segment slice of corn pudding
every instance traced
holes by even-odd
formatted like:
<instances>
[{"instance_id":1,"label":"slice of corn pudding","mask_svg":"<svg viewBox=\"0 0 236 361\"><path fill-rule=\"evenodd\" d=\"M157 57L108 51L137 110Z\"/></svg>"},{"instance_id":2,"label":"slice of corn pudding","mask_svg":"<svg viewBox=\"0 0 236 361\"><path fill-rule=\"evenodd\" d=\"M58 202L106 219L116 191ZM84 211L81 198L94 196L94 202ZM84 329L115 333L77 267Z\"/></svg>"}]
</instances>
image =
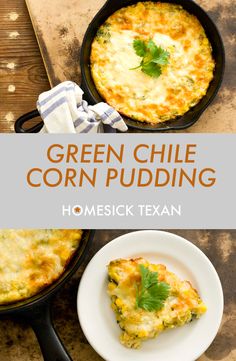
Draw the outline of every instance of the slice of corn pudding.
<instances>
[{"instance_id":1,"label":"slice of corn pudding","mask_svg":"<svg viewBox=\"0 0 236 361\"><path fill-rule=\"evenodd\" d=\"M197 292L188 281L182 281L173 273L168 271L164 265L160 264L152 264L141 257L136 259L118 259L110 262L108 269L109 280L108 289L108 293L111 299L111 306L115 313L117 321L122 331L120 338L121 343L129 348L140 348L142 341L156 337L164 330L184 325L199 317L206 312L206 306L200 298ZM140 265L144 265L150 272L157 272L158 281L167 283L170 287L168 296L164 303L162 308L157 311L148 311L138 307L136 301L137 286L141 280Z\"/></svg>"}]
</instances>

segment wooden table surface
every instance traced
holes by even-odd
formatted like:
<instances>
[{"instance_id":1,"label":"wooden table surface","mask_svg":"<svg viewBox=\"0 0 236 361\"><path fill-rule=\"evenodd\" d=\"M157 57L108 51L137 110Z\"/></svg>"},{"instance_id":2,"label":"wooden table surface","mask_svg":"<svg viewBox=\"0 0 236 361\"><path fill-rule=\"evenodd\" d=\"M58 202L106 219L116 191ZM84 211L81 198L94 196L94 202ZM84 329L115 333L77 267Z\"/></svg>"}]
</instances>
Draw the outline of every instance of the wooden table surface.
<instances>
[{"instance_id":1,"label":"wooden table surface","mask_svg":"<svg viewBox=\"0 0 236 361\"><path fill-rule=\"evenodd\" d=\"M198 246L207 255L214 265L221 279L224 292L225 304L224 315L221 329L214 341L205 354L198 359L198 361L236 361L236 289L235 285L236 263L236 230L232 231L220 231L216 230L212 231L202 230L175 230L170 231L181 236L189 240ZM53 307L55 326L60 336L74 361L98 361L102 360L88 343L80 328L76 311L76 298L79 279L87 263L96 252L104 245L116 237L130 231L120 230L101 230L97 232L86 260L78 272L63 288L56 297ZM19 320L7 319L0 321L0 361L42 361L42 357L34 333L28 325ZM181 361L181 354L179 360Z\"/></svg>"},{"instance_id":2,"label":"wooden table surface","mask_svg":"<svg viewBox=\"0 0 236 361\"><path fill-rule=\"evenodd\" d=\"M21 115L35 108L36 101L39 93L49 89L49 84L41 56L28 13L24 0L0 0L0 132L12 132L14 128L14 121Z\"/></svg>"}]
</instances>

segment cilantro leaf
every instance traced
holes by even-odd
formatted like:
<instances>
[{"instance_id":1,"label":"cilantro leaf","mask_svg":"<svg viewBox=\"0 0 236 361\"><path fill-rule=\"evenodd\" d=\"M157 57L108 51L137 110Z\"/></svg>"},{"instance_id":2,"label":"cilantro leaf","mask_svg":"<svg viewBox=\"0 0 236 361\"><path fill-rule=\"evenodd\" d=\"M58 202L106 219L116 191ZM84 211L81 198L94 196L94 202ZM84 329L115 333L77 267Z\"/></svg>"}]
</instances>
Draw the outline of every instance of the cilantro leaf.
<instances>
[{"instance_id":1,"label":"cilantro leaf","mask_svg":"<svg viewBox=\"0 0 236 361\"><path fill-rule=\"evenodd\" d=\"M168 64L169 60L168 62L169 56L169 52L168 52L160 47L156 47L155 51L153 53L153 57L152 62L156 63L160 65L164 65Z\"/></svg>"},{"instance_id":2,"label":"cilantro leaf","mask_svg":"<svg viewBox=\"0 0 236 361\"><path fill-rule=\"evenodd\" d=\"M168 64L170 53L165 50L161 47L156 45L152 39L146 42L140 39L135 39L133 42L133 47L137 55L142 58L142 59L139 65L129 70L141 68L142 72L152 77L159 77L162 72L162 66Z\"/></svg>"},{"instance_id":3,"label":"cilantro leaf","mask_svg":"<svg viewBox=\"0 0 236 361\"><path fill-rule=\"evenodd\" d=\"M144 309L146 311L152 312L152 311L156 310L156 300L154 298L148 297L142 297L139 301L138 307Z\"/></svg>"},{"instance_id":4,"label":"cilantro leaf","mask_svg":"<svg viewBox=\"0 0 236 361\"><path fill-rule=\"evenodd\" d=\"M157 298L159 302L160 301L165 301L169 295L170 286L167 283L163 282L159 282L149 289L149 291L152 295L152 296Z\"/></svg>"},{"instance_id":5,"label":"cilantro leaf","mask_svg":"<svg viewBox=\"0 0 236 361\"><path fill-rule=\"evenodd\" d=\"M152 55L155 56L156 49L157 47L153 40L150 39L147 44L147 47Z\"/></svg>"},{"instance_id":6,"label":"cilantro leaf","mask_svg":"<svg viewBox=\"0 0 236 361\"><path fill-rule=\"evenodd\" d=\"M159 65L152 62L150 62L150 63L142 65L142 69L141 67L142 72L152 77L154 77L158 78L161 74L162 70L161 72L161 67Z\"/></svg>"},{"instance_id":7,"label":"cilantro leaf","mask_svg":"<svg viewBox=\"0 0 236 361\"><path fill-rule=\"evenodd\" d=\"M148 269L148 268L141 264L140 266L141 280L141 284L143 288L148 288L152 286L156 283L158 275L158 273L156 272L150 272Z\"/></svg>"},{"instance_id":8,"label":"cilantro leaf","mask_svg":"<svg viewBox=\"0 0 236 361\"><path fill-rule=\"evenodd\" d=\"M139 39L135 39L133 42L133 47L137 55L141 57L144 57L146 52L146 47L145 43L141 40Z\"/></svg>"},{"instance_id":9,"label":"cilantro leaf","mask_svg":"<svg viewBox=\"0 0 236 361\"><path fill-rule=\"evenodd\" d=\"M158 281L158 273L149 271L149 269L143 265L140 265L141 282L138 286L136 283L136 306L143 309L147 311L157 311L161 309L164 305L164 301L168 298L170 291L170 287L167 283Z\"/></svg>"}]
</instances>

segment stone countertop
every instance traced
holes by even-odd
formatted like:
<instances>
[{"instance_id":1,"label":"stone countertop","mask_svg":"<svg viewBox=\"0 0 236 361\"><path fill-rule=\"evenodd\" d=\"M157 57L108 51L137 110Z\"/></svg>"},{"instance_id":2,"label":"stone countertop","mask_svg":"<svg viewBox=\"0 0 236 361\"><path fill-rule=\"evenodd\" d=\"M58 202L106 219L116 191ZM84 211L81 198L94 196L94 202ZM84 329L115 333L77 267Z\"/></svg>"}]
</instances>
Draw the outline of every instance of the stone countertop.
<instances>
[{"instance_id":1,"label":"stone countertop","mask_svg":"<svg viewBox=\"0 0 236 361\"><path fill-rule=\"evenodd\" d=\"M223 230L174 230L173 233L180 235L191 241L203 250L213 263L221 279L224 291L225 303L225 308L222 326L216 338L213 343L206 352L198 361L236 361L236 292L234 287L236 270L236 230L231 231ZM88 343L80 328L76 311L76 298L79 279L86 264L89 260L101 247L114 238L130 231L118 230L101 230L97 232L88 256L85 262L77 273L60 291L56 297L53 305L54 323L59 334L74 361L97 361L102 360ZM11 319L5 319L0 321L0 361L40 361L42 358L36 338L32 330L26 323Z\"/></svg>"}]
</instances>

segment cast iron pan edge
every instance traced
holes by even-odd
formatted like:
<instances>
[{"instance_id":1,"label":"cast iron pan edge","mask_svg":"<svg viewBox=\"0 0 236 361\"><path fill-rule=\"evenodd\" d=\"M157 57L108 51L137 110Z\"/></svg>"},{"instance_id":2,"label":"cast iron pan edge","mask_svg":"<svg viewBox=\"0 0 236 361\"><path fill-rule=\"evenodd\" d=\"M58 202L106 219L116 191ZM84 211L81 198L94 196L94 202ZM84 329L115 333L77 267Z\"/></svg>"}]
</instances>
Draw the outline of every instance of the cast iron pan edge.
<instances>
[{"instance_id":1,"label":"cast iron pan edge","mask_svg":"<svg viewBox=\"0 0 236 361\"><path fill-rule=\"evenodd\" d=\"M54 328L51 317L51 310L50 310L52 298L67 280L74 274L81 264L86 254L93 239L95 232L94 230L84 230L81 243L78 249L68 265L65 271L59 279L43 290L38 294L24 301L7 305L0 306L0 316L14 316L21 317L30 323L37 337L45 361L72 361L62 343Z\"/></svg>"}]
</instances>

